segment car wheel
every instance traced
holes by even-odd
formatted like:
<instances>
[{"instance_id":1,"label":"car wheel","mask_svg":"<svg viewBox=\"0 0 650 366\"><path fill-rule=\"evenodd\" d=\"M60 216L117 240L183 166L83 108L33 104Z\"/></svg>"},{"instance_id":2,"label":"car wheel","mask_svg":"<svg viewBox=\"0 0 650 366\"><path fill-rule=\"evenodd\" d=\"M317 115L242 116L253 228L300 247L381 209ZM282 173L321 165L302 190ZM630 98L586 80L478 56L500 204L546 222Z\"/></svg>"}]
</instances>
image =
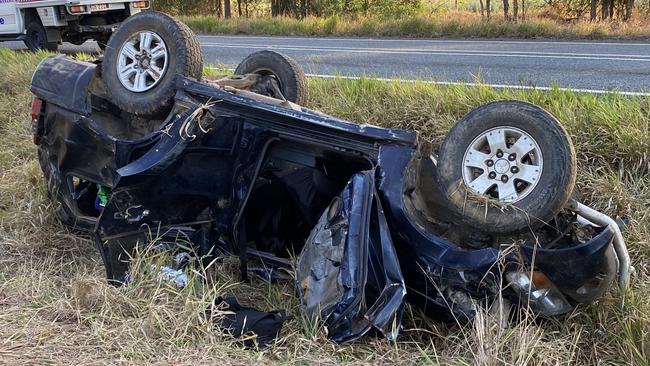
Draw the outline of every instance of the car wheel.
<instances>
[{"instance_id":1,"label":"car wheel","mask_svg":"<svg viewBox=\"0 0 650 366\"><path fill-rule=\"evenodd\" d=\"M41 23L37 21L32 21L27 25L26 30L26 38L24 41L25 44L31 51L36 52L41 50L45 50L49 51L56 52L58 48L58 42L48 42L47 33L45 29Z\"/></svg>"},{"instance_id":2,"label":"car wheel","mask_svg":"<svg viewBox=\"0 0 650 366\"><path fill-rule=\"evenodd\" d=\"M277 82L280 91L285 99L291 102L301 105L306 105L308 101L308 90L306 76L301 66L295 60L290 57L274 51L263 50L252 54L245 58L237 67L235 71L235 75L254 74L271 77ZM279 98L271 92L269 96Z\"/></svg>"},{"instance_id":3,"label":"car wheel","mask_svg":"<svg viewBox=\"0 0 650 366\"><path fill-rule=\"evenodd\" d=\"M573 191L576 179L576 158L574 149L568 133L550 113L534 105L518 101L500 101L487 104L477 108L465 116L450 130L440 149L437 170L437 181L448 200L451 208L459 213L466 224L482 231L496 233L511 233L539 227L553 218L565 206Z\"/></svg>"},{"instance_id":4,"label":"car wheel","mask_svg":"<svg viewBox=\"0 0 650 366\"><path fill-rule=\"evenodd\" d=\"M128 18L113 34L108 42L102 66L102 74L107 90L112 102L125 111L140 115L152 116L163 114L170 110L176 90L176 81L183 76L201 80L203 63L201 48L197 38L186 25L161 12L147 11Z\"/></svg>"}]
</instances>

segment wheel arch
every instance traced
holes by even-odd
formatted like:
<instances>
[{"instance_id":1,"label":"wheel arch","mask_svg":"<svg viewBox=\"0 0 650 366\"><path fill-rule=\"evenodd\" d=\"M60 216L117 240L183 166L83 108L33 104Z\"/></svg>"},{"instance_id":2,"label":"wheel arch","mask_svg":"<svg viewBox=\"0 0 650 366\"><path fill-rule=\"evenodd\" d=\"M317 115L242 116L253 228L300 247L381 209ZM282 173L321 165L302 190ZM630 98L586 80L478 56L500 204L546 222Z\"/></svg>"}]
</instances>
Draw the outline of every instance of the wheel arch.
<instances>
[{"instance_id":1,"label":"wheel arch","mask_svg":"<svg viewBox=\"0 0 650 366\"><path fill-rule=\"evenodd\" d=\"M36 9L34 8L29 8L25 9L21 9L22 14L23 12L23 17L24 21L23 28L26 33L27 25L34 21L38 21L41 25L43 23L42 22L40 18Z\"/></svg>"}]
</instances>

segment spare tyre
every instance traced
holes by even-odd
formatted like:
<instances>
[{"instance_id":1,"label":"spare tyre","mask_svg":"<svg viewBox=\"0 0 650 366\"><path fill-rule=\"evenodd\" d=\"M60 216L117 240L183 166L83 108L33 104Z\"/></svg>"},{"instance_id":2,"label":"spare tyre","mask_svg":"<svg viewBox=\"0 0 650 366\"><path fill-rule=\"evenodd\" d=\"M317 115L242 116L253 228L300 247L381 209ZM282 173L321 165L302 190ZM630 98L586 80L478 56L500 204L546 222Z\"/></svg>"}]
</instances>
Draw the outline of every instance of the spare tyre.
<instances>
[{"instance_id":1,"label":"spare tyre","mask_svg":"<svg viewBox=\"0 0 650 366\"><path fill-rule=\"evenodd\" d=\"M274 51L264 50L253 53L245 58L237 67L235 71L235 75L256 74L270 78L277 83L278 88L282 95L274 95L272 88L261 93L279 99L285 99L299 105L306 105L308 101L308 89L306 76L301 66L292 58L283 54Z\"/></svg>"},{"instance_id":2,"label":"spare tyre","mask_svg":"<svg viewBox=\"0 0 650 366\"><path fill-rule=\"evenodd\" d=\"M176 82L181 77L189 77L199 80L202 75L203 60L200 45L197 38L186 25L166 14L154 11L147 11L135 15L124 21L111 37L106 48L102 66L102 73L106 88L112 102L120 108L128 112L141 115L152 116L167 112L171 108L176 89Z\"/></svg>"},{"instance_id":3,"label":"spare tyre","mask_svg":"<svg viewBox=\"0 0 650 366\"><path fill-rule=\"evenodd\" d=\"M570 137L564 128L550 113L532 104L519 101L498 101L481 106L472 111L453 126L440 148L437 169L437 182L447 198L449 205L467 225L484 232L495 233L511 233L538 228L553 218L565 206L573 191L576 179L576 156Z\"/></svg>"}]
</instances>

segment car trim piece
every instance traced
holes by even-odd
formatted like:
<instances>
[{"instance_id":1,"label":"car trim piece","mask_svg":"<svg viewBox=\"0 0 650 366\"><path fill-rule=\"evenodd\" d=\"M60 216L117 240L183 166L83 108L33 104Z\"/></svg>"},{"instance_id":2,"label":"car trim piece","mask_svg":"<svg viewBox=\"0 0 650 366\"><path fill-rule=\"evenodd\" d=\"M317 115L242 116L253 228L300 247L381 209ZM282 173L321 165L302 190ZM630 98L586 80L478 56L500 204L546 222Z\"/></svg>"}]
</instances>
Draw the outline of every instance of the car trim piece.
<instances>
[{"instance_id":1,"label":"car trim piece","mask_svg":"<svg viewBox=\"0 0 650 366\"><path fill-rule=\"evenodd\" d=\"M597 224L608 227L614 235L613 240L613 244L616 256L618 260L618 280L621 290L625 292L629 289L631 273L633 272L633 268L630 263L630 258L628 250L618 223L612 218L589 207L579 202L573 202L569 205L574 205L573 210L587 219Z\"/></svg>"}]
</instances>

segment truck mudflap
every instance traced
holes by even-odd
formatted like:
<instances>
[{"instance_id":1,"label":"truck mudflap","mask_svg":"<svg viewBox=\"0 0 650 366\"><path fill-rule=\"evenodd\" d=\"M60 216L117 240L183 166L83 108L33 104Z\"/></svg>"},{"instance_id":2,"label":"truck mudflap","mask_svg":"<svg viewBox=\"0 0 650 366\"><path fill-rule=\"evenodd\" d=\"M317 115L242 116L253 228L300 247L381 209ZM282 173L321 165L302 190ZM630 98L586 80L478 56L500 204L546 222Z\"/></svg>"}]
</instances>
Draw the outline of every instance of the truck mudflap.
<instances>
[{"instance_id":1,"label":"truck mudflap","mask_svg":"<svg viewBox=\"0 0 650 366\"><path fill-rule=\"evenodd\" d=\"M96 68L95 64L70 59L63 55L58 55L43 59L36 69L32 78L31 85L31 90L35 95L51 104L54 104L76 113L84 115L89 115L91 111L90 95L88 91L95 74Z\"/></svg>"},{"instance_id":2,"label":"truck mudflap","mask_svg":"<svg viewBox=\"0 0 650 366\"><path fill-rule=\"evenodd\" d=\"M374 328L390 340L396 339L400 327L406 288L384 213L375 188L374 170L355 174L340 195L334 199L325 211L312 231L298 259L296 269L296 279L299 295L307 314L325 320L329 339L338 342L354 341Z\"/></svg>"}]
</instances>

